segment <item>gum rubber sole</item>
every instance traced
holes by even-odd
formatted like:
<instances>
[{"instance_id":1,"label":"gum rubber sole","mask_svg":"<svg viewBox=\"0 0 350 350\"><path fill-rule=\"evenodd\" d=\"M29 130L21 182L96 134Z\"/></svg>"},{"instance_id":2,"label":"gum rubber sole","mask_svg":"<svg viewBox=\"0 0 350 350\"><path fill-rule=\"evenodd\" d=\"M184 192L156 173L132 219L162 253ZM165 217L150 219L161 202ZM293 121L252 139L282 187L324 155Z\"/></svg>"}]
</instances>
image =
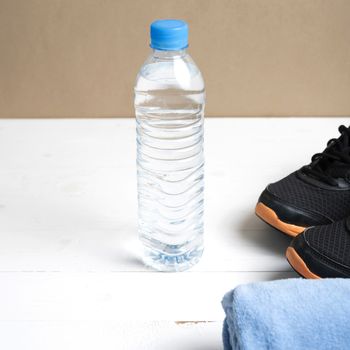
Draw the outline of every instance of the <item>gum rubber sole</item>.
<instances>
[{"instance_id":1,"label":"gum rubber sole","mask_svg":"<svg viewBox=\"0 0 350 350\"><path fill-rule=\"evenodd\" d=\"M288 247L286 253L286 257L288 261L294 270L302 276L308 279L319 279L322 277L320 277L309 270L309 269L305 263L293 247Z\"/></svg>"},{"instance_id":2,"label":"gum rubber sole","mask_svg":"<svg viewBox=\"0 0 350 350\"><path fill-rule=\"evenodd\" d=\"M281 231L289 236L294 237L298 236L297 235L305 230L305 227L303 227L283 222L283 221L279 219L276 213L270 208L261 202L259 202L256 206L255 211L256 215L264 221L280 231Z\"/></svg>"}]
</instances>

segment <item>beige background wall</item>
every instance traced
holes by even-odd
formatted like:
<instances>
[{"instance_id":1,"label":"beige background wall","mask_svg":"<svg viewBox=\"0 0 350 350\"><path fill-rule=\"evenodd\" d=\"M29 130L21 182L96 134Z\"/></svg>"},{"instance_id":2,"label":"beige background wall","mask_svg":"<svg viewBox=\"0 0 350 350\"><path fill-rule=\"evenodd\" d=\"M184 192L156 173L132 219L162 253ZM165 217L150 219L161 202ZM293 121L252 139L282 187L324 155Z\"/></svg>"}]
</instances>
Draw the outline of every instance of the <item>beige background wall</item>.
<instances>
[{"instance_id":1,"label":"beige background wall","mask_svg":"<svg viewBox=\"0 0 350 350\"><path fill-rule=\"evenodd\" d=\"M134 80L138 69L148 54L148 25L153 19L175 17L187 20L190 25L190 51L203 72L207 86L207 114L214 116L243 115L350 115L350 0L344 0L0 0L0 117L62 117L133 116L132 97Z\"/></svg>"}]
</instances>

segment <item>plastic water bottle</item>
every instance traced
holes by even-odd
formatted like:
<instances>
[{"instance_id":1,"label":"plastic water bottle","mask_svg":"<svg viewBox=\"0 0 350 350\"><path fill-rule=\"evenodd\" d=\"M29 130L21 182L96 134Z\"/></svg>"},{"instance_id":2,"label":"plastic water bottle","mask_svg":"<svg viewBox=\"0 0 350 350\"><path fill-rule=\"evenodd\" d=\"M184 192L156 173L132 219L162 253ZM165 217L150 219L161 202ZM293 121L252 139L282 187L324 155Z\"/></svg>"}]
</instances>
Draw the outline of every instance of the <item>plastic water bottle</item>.
<instances>
[{"instance_id":1,"label":"plastic water bottle","mask_svg":"<svg viewBox=\"0 0 350 350\"><path fill-rule=\"evenodd\" d=\"M187 52L188 42L188 24L180 20L159 20L152 23L150 28L152 52L140 70L137 79L135 89L135 107L137 127L137 164L138 186L138 225L139 235L144 247L144 262L155 269L163 271L183 271L197 263L203 253L203 199L204 181L203 132L205 94L204 85L201 73Z\"/></svg>"}]
</instances>

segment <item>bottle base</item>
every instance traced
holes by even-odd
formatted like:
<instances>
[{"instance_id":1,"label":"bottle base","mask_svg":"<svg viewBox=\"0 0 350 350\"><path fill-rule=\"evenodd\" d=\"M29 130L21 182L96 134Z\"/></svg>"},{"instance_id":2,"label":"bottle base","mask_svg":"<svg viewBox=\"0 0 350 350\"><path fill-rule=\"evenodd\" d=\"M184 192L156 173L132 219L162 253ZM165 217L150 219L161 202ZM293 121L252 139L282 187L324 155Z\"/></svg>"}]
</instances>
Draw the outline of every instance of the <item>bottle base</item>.
<instances>
[{"instance_id":1,"label":"bottle base","mask_svg":"<svg viewBox=\"0 0 350 350\"><path fill-rule=\"evenodd\" d=\"M179 272L187 270L193 266L198 263L203 253L203 247L201 246L182 254L176 255L171 255L145 247L144 252L143 260L144 264L156 270L164 272Z\"/></svg>"}]
</instances>

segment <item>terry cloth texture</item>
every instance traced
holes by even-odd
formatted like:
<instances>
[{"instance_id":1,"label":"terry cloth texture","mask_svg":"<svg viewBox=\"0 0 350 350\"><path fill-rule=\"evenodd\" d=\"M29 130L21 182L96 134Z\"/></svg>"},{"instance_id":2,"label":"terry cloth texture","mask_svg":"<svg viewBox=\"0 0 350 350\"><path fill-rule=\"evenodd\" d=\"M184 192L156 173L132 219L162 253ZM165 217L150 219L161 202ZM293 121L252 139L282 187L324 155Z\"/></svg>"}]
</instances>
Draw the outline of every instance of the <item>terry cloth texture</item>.
<instances>
[{"instance_id":1,"label":"terry cloth texture","mask_svg":"<svg viewBox=\"0 0 350 350\"><path fill-rule=\"evenodd\" d=\"M324 350L350 349L350 279L328 279L318 280L288 279L278 281L253 283L239 286L225 295L222 304L226 314L223 331L224 350L255 350L259 349L280 350L297 349Z\"/></svg>"}]
</instances>

